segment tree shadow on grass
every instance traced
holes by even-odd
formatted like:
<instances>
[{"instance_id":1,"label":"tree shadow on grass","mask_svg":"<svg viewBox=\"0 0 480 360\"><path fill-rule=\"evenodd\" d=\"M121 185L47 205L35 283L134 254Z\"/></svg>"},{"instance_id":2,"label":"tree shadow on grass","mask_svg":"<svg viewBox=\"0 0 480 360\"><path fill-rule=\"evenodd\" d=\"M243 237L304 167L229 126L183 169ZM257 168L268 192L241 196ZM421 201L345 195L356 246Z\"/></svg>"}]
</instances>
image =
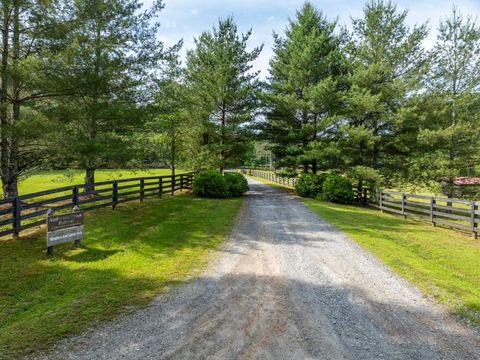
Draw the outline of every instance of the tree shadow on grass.
<instances>
[{"instance_id":1,"label":"tree shadow on grass","mask_svg":"<svg viewBox=\"0 0 480 360\"><path fill-rule=\"evenodd\" d=\"M227 206L225 216L211 216L221 211L217 202L179 197L150 201L146 204L128 204L113 211L107 209L86 214L85 225L86 235L83 240L84 248L76 249L69 243L55 247L55 255L51 257L46 256L45 235L32 237L27 240L0 242L0 359L16 359L19 355L49 348L58 339L68 334L77 333L99 321L112 318L127 307L145 304L161 291L180 283L189 272L201 264L206 249L214 248L228 233L239 203L222 203ZM200 215L197 220L193 214Z\"/></svg>"},{"instance_id":2,"label":"tree shadow on grass","mask_svg":"<svg viewBox=\"0 0 480 360\"><path fill-rule=\"evenodd\" d=\"M47 264L43 263L30 267L31 274L23 274L29 277L17 282L18 286L10 286L0 285L2 292L1 300L6 306L0 318L0 359L9 359L18 358L22 355L48 350L57 340L66 335L78 333L99 321L111 319L120 312L124 311L126 305L134 305L145 304L151 297L151 292L170 285L168 282L160 283L148 278L141 278L127 277L114 270L98 270L86 268L73 268L66 266L64 261L56 259Z\"/></svg>"},{"instance_id":3,"label":"tree shadow on grass","mask_svg":"<svg viewBox=\"0 0 480 360\"><path fill-rule=\"evenodd\" d=\"M120 253L122 253L126 250L120 249L107 250L105 249L100 249L89 246L83 246L77 250L74 254L64 254L63 257L66 261L71 261L83 263L86 262L94 262L104 260L111 256Z\"/></svg>"}]
</instances>

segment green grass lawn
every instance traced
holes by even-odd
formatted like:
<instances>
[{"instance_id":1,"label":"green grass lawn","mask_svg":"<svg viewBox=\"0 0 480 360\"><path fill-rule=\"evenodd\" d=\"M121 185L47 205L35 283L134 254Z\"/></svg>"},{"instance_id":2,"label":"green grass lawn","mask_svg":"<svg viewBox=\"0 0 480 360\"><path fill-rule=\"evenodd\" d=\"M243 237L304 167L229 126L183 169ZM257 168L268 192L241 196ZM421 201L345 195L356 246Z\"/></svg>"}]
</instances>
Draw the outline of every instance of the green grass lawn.
<instances>
[{"instance_id":1,"label":"green grass lawn","mask_svg":"<svg viewBox=\"0 0 480 360\"><path fill-rule=\"evenodd\" d=\"M21 180L19 184L19 191L20 195L36 192L79 184L83 184L85 173L81 170L57 170L53 171L49 171L39 172ZM170 169L148 169L144 170L106 169L100 169L95 171L95 181L98 182L110 180L114 180L147 176L151 176L170 175ZM181 170L177 170L177 173L182 173L187 171ZM3 196L2 191L0 188L0 196Z\"/></svg>"},{"instance_id":2,"label":"green grass lawn","mask_svg":"<svg viewBox=\"0 0 480 360\"><path fill-rule=\"evenodd\" d=\"M345 232L353 239L370 251L400 274L418 287L425 293L432 296L452 312L470 320L475 325L480 325L480 241L471 239L470 235L443 228L434 228L429 223L419 222L412 220L403 220L401 217L382 213L378 210L354 206L341 205L310 199L304 199L305 203L315 212L329 222Z\"/></svg>"},{"instance_id":3,"label":"green grass lawn","mask_svg":"<svg viewBox=\"0 0 480 360\"><path fill-rule=\"evenodd\" d=\"M36 351L46 350L61 337L82 331L97 322L108 319L134 306L145 305L157 294L180 282L204 268L212 254L211 250L216 248L230 231L243 199L202 199L186 195L159 199L150 199L141 204L136 202L121 205L114 211L107 209L86 213L85 224L86 235L81 249L74 249L70 243L55 248L55 257L45 256L45 235L36 236L15 241L0 241L0 359L11 359Z\"/></svg>"}]
</instances>

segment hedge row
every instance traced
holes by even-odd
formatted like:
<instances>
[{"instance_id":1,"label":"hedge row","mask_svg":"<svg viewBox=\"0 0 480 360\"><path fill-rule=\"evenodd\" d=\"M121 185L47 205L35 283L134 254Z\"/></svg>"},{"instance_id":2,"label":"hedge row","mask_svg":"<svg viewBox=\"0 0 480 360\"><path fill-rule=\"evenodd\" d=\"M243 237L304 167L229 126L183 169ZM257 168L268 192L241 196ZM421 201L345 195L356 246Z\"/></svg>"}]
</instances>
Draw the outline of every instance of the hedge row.
<instances>
[{"instance_id":1,"label":"hedge row","mask_svg":"<svg viewBox=\"0 0 480 360\"><path fill-rule=\"evenodd\" d=\"M296 192L302 197L319 198L329 201L347 204L352 204L354 197L353 186L348 178L335 174L322 173L317 175L311 174L304 174L299 177L295 188Z\"/></svg>"},{"instance_id":2,"label":"hedge row","mask_svg":"<svg viewBox=\"0 0 480 360\"><path fill-rule=\"evenodd\" d=\"M193 183L193 193L197 196L211 198L224 198L237 197L249 190L248 184L246 179L241 173L227 173L223 174L219 171L211 170L206 171L202 171L195 176Z\"/></svg>"}]
</instances>

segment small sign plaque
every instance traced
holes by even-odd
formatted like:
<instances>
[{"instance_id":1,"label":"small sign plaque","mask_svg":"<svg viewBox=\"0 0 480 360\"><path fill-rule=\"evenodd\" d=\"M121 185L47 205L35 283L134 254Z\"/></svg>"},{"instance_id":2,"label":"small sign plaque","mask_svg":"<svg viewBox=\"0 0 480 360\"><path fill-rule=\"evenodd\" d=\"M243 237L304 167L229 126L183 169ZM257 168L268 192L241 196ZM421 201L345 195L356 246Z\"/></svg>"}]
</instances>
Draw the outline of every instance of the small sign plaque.
<instances>
[{"instance_id":1,"label":"small sign plaque","mask_svg":"<svg viewBox=\"0 0 480 360\"><path fill-rule=\"evenodd\" d=\"M53 246L68 242L75 241L75 245L80 245L80 240L84 237L83 212L76 206L71 213L58 215L54 215L50 209L47 214L47 250L48 254L53 254Z\"/></svg>"},{"instance_id":2,"label":"small sign plaque","mask_svg":"<svg viewBox=\"0 0 480 360\"><path fill-rule=\"evenodd\" d=\"M60 215L52 215L47 217L47 224L48 232L52 232L58 230L65 229L69 228L83 225L83 212L79 211Z\"/></svg>"}]
</instances>

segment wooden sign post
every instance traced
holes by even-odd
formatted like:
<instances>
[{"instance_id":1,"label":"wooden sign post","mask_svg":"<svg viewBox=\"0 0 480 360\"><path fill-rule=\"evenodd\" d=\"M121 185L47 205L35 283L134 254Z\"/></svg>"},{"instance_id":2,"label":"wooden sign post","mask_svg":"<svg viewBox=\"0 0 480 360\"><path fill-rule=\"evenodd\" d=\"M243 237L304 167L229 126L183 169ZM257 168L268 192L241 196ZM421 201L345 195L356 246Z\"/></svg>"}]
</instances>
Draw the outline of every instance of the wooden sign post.
<instances>
[{"instance_id":1,"label":"wooden sign post","mask_svg":"<svg viewBox=\"0 0 480 360\"><path fill-rule=\"evenodd\" d=\"M74 240L75 246L81 246L80 242L84 235L83 216L83 212L75 205L71 213L55 215L52 209L47 210L47 254L53 255L53 246L72 241Z\"/></svg>"}]
</instances>

